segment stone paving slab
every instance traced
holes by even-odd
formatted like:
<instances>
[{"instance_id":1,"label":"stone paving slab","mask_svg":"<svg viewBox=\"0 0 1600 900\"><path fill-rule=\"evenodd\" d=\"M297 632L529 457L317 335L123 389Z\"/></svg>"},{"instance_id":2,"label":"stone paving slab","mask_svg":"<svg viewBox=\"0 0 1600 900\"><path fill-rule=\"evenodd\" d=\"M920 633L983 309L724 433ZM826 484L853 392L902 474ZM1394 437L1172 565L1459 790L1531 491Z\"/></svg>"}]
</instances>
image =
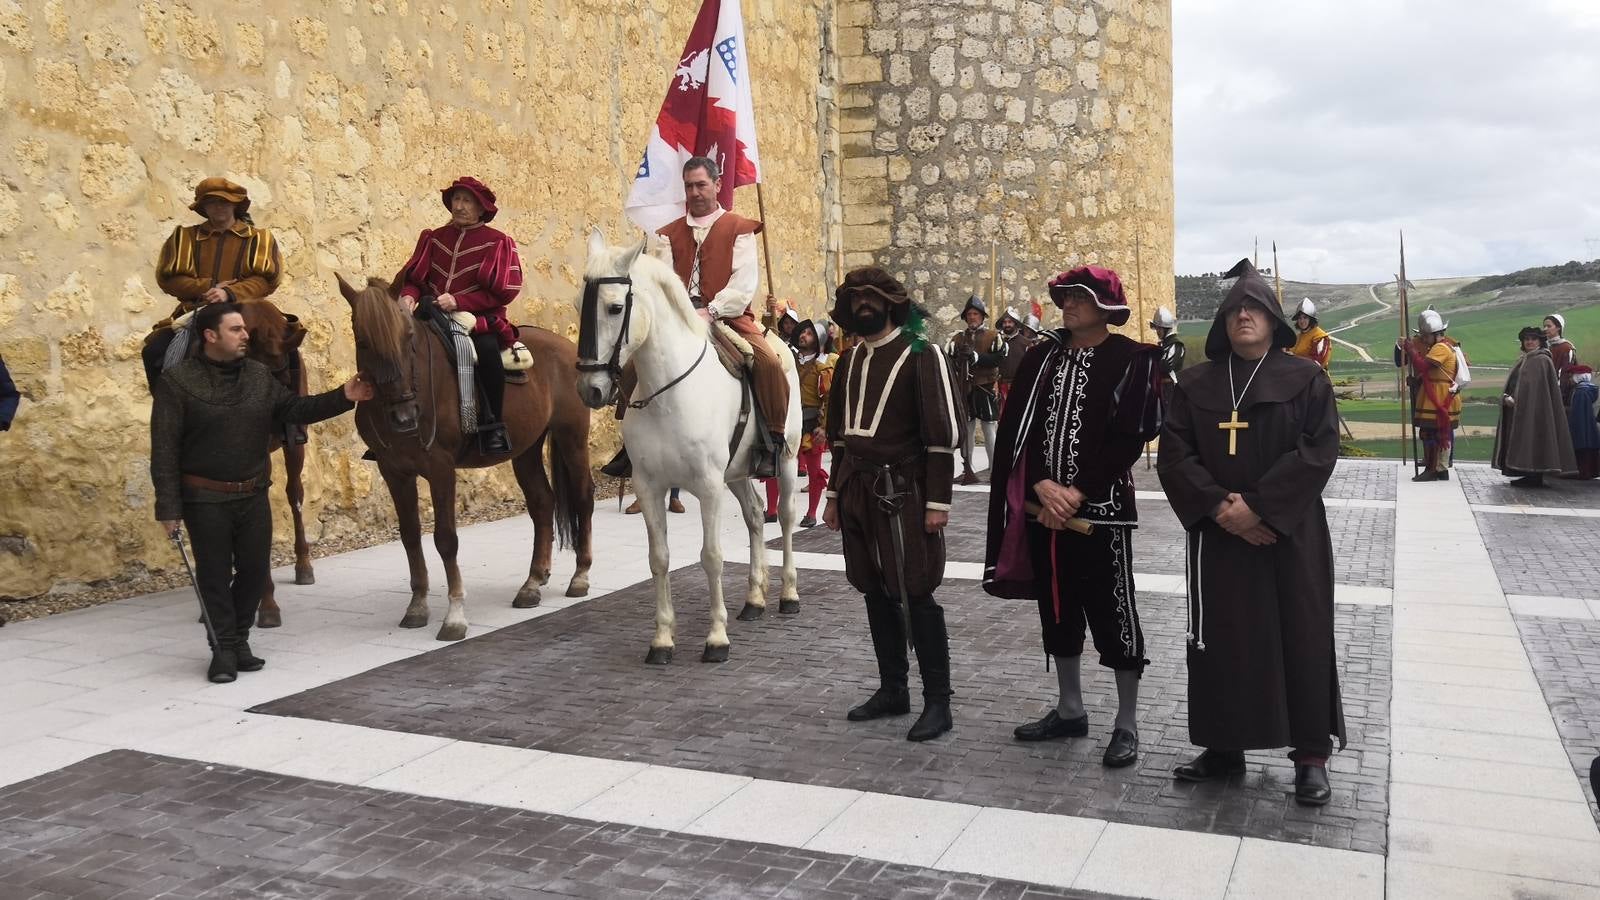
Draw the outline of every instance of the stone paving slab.
<instances>
[{"instance_id":1,"label":"stone paving slab","mask_svg":"<svg viewBox=\"0 0 1600 900\"><path fill-rule=\"evenodd\" d=\"M1517 616L1516 622L1523 643L1561 738L1581 782L1585 785L1587 801L1600 824L1600 806L1596 800L1596 786L1590 782L1590 766L1600 751L1600 622L1558 618Z\"/></svg>"},{"instance_id":2,"label":"stone paving slab","mask_svg":"<svg viewBox=\"0 0 1600 900\"><path fill-rule=\"evenodd\" d=\"M1520 488L1509 485L1510 478L1486 465L1463 465L1453 468L1453 475L1460 483L1470 505L1530 506L1539 508L1600 509L1600 480L1579 481L1547 477L1544 488Z\"/></svg>"},{"instance_id":3,"label":"stone paving slab","mask_svg":"<svg viewBox=\"0 0 1600 900\"><path fill-rule=\"evenodd\" d=\"M1393 588L1394 510L1356 507L1334 507L1327 510L1336 563L1336 581L1341 584ZM1182 574L1185 556L1185 531L1165 500L1138 499L1140 523L1133 536L1134 571ZM946 550L949 561L983 564L987 537L988 494L960 491L953 496L951 518L946 530ZM841 535L820 526L795 533L793 544L795 551L837 554L843 553ZM769 547L781 547L781 539L769 541Z\"/></svg>"},{"instance_id":4,"label":"stone paving slab","mask_svg":"<svg viewBox=\"0 0 1600 900\"><path fill-rule=\"evenodd\" d=\"M1600 523L1587 519L1478 512L1474 514L1503 592L1512 595L1527 595L1600 600L1600 556L1596 550L1596 535L1600 533Z\"/></svg>"},{"instance_id":5,"label":"stone paving slab","mask_svg":"<svg viewBox=\"0 0 1600 900\"><path fill-rule=\"evenodd\" d=\"M4 870L4 896L42 900L98 898L421 898L529 898L582 897L628 900L647 898L979 898L983 900L1036 900L1106 896L802 850L414 796L117 750L0 791L0 870Z\"/></svg>"},{"instance_id":6,"label":"stone paving slab","mask_svg":"<svg viewBox=\"0 0 1600 900\"><path fill-rule=\"evenodd\" d=\"M1381 607L1340 607L1336 621L1352 747L1334 759L1334 802L1320 810L1302 809L1292 801L1292 768L1280 754L1254 754L1250 773L1230 784L1189 785L1173 782L1171 768L1194 753L1186 736L1182 601L1172 596L1140 595L1151 660L1141 702L1142 760L1136 767L1112 772L1098 762L1116 708L1111 674L1091 665L1084 674L1092 737L1040 746L1013 742L1010 729L1041 714L1054 699L1055 677L1044 672L1033 605L991 599L970 582L949 585L941 592L952 634L956 731L945 739L917 746L902 739L910 717L854 725L843 714L877 685L862 603L840 573L803 571L801 616L731 624L732 660L719 666L697 662L705 621L703 576L696 567L674 572L680 640L678 662L663 668L642 665L653 621L653 590L648 583L451 647L258 707L256 711L587 756L634 761L792 782L1374 852L1382 852L1386 842L1391 611ZM745 567L729 565L724 584L730 597L740 597Z\"/></svg>"}]
</instances>

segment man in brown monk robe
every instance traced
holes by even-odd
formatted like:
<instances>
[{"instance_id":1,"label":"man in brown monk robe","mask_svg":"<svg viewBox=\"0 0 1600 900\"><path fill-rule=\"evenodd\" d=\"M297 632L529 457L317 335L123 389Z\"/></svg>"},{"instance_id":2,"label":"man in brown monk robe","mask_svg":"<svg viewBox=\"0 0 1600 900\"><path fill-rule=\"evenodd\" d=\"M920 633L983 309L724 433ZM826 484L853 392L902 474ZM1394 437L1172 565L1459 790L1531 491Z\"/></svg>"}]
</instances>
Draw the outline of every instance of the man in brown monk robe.
<instances>
[{"instance_id":1,"label":"man in brown monk robe","mask_svg":"<svg viewBox=\"0 0 1600 900\"><path fill-rule=\"evenodd\" d=\"M1330 383L1317 363L1280 352L1296 342L1272 289L1245 259L1226 276L1238 278L1217 314L1204 347L1208 361L1187 371L1171 391L1157 469L1168 500L1187 531L1189 722L1191 741L1205 749L1196 759L1174 770L1180 780L1201 781L1242 773L1245 750L1291 746L1298 803L1323 806L1331 796L1326 770L1334 735L1345 741L1334 645L1334 579L1331 541L1321 494L1338 456L1338 421Z\"/></svg>"},{"instance_id":2,"label":"man in brown monk robe","mask_svg":"<svg viewBox=\"0 0 1600 900\"><path fill-rule=\"evenodd\" d=\"M914 645L922 682L925 709L906 737L912 741L930 740L952 729L949 651L944 612L932 595L942 582L945 559L943 530L949 519L954 457L966 411L942 352L928 346L903 285L879 267L852 270L837 291L831 319L862 339L838 362L824 420L833 458L824 523L842 534L846 577L864 596L881 685L869 699L847 712L853 722L909 713L907 642Z\"/></svg>"}]
</instances>

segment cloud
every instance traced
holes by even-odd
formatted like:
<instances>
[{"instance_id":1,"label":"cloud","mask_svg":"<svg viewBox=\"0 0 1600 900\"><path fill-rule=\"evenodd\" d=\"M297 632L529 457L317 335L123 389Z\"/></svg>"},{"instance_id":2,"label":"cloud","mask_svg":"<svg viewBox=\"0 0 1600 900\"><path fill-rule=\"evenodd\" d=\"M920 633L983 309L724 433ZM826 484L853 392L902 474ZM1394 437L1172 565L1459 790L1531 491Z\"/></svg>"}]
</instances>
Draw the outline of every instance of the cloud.
<instances>
[{"instance_id":1,"label":"cloud","mask_svg":"<svg viewBox=\"0 0 1600 900\"><path fill-rule=\"evenodd\" d=\"M1350 0L1289 4L1252 0L1180 0L1174 3L1175 150L1178 272L1218 271L1250 252L1253 239L1278 242L1285 277L1330 282L1386 281L1397 267L1397 233L1406 230L1409 274L1418 277L1493 273L1599 255L1585 240L1600 238L1600 4L1597 0L1534 0L1516 5L1486 0Z\"/></svg>"}]
</instances>

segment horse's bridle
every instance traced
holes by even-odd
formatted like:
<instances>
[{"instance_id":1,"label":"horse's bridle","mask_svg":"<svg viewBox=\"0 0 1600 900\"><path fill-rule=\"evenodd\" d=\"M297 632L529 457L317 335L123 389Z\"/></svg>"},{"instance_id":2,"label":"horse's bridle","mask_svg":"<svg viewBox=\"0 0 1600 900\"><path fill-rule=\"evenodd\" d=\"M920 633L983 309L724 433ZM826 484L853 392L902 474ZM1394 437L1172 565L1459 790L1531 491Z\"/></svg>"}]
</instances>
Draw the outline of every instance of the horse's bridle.
<instances>
[{"instance_id":1,"label":"horse's bridle","mask_svg":"<svg viewBox=\"0 0 1600 900\"><path fill-rule=\"evenodd\" d=\"M631 278L624 275L591 279L586 277L580 326L578 372L607 372L614 378L620 378L622 371L620 354L628 339L634 300ZM596 332L598 327L599 301L599 287L609 284L619 284L628 286L624 301L623 322L607 362L582 362L581 360L597 358ZM684 372L641 400L635 400L627 403L628 409L644 409L655 399L685 380L703 360L710 345L709 338L702 346L699 356Z\"/></svg>"},{"instance_id":2,"label":"horse's bridle","mask_svg":"<svg viewBox=\"0 0 1600 900\"><path fill-rule=\"evenodd\" d=\"M620 355L629 337L633 301L632 278L625 276L584 278L584 293L581 314L577 371L586 373L606 372L618 378L622 371ZM597 336L600 286L613 284L626 286L627 290L624 302L622 326L619 330L608 360L604 362L584 362L584 360L598 360Z\"/></svg>"}]
</instances>

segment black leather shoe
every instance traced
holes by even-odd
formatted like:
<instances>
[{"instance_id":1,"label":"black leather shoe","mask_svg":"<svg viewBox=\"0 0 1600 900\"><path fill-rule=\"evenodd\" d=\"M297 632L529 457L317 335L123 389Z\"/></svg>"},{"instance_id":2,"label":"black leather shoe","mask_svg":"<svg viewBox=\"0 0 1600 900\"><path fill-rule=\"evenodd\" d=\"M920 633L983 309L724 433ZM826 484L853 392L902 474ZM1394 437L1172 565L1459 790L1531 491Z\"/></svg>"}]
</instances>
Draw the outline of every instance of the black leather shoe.
<instances>
[{"instance_id":1,"label":"black leather shoe","mask_svg":"<svg viewBox=\"0 0 1600 900\"><path fill-rule=\"evenodd\" d=\"M631 461L624 446L615 456L599 470L604 474L616 478L630 478L632 474Z\"/></svg>"},{"instance_id":2,"label":"black leather shoe","mask_svg":"<svg viewBox=\"0 0 1600 900\"><path fill-rule=\"evenodd\" d=\"M770 451L759 445L752 449L753 467L751 477L755 479L763 479L776 478L780 462L785 450L785 442L781 435L774 435Z\"/></svg>"},{"instance_id":3,"label":"black leather shoe","mask_svg":"<svg viewBox=\"0 0 1600 900\"><path fill-rule=\"evenodd\" d=\"M208 679L213 683L221 684L235 682L237 675L237 660L234 649L230 647L214 649L212 658L208 671Z\"/></svg>"},{"instance_id":4,"label":"black leather shoe","mask_svg":"<svg viewBox=\"0 0 1600 900\"><path fill-rule=\"evenodd\" d=\"M778 518L776 513L766 513L764 517L764 524L773 524L777 522Z\"/></svg>"},{"instance_id":5,"label":"black leather shoe","mask_svg":"<svg viewBox=\"0 0 1600 900\"><path fill-rule=\"evenodd\" d=\"M798 527L805 528L814 528L818 523L815 517L808 515L799 520Z\"/></svg>"},{"instance_id":6,"label":"black leather shoe","mask_svg":"<svg viewBox=\"0 0 1600 900\"><path fill-rule=\"evenodd\" d=\"M236 667L238 672L255 672L264 668L266 661L262 658L254 655L247 641L241 640L235 646Z\"/></svg>"},{"instance_id":7,"label":"black leather shoe","mask_svg":"<svg viewBox=\"0 0 1600 900\"><path fill-rule=\"evenodd\" d=\"M848 711L847 716L848 721L866 721L891 716L909 714L909 695L907 689L895 690L881 687L868 700Z\"/></svg>"},{"instance_id":8,"label":"black leather shoe","mask_svg":"<svg viewBox=\"0 0 1600 900\"><path fill-rule=\"evenodd\" d=\"M1446 481L1450 481L1450 472L1447 468L1439 471L1438 480Z\"/></svg>"},{"instance_id":9,"label":"black leather shoe","mask_svg":"<svg viewBox=\"0 0 1600 900\"><path fill-rule=\"evenodd\" d=\"M1413 476L1412 482L1426 482L1440 480L1439 473L1432 471L1424 471Z\"/></svg>"},{"instance_id":10,"label":"black leather shoe","mask_svg":"<svg viewBox=\"0 0 1600 900\"><path fill-rule=\"evenodd\" d=\"M485 455L501 455L510 453L512 449L504 423L494 422L481 427L478 435L481 452Z\"/></svg>"},{"instance_id":11,"label":"black leather shoe","mask_svg":"<svg viewBox=\"0 0 1600 900\"><path fill-rule=\"evenodd\" d=\"M1127 729L1115 728L1110 742L1103 756L1103 765L1110 768L1121 768L1129 766L1138 761L1138 740L1137 735Z\"/></svg>"},{"instance_id":12,"label":"black leather shoe","mask_svg":"<svg viewBox=\"0 0 1600 900\"><path fill-rule=\"evenodd\" d=\"M1331 796L1331 790L1325 766L1295 765L1295 798L1297 803L1304 806L1322 806L1327 804Z\"/></svg>"},{"instance_id":13,"label":"black leather shoe","mask_svg":"<svg viewBox=\"0 0 1600 900\"><path fill-rule=\"evenodd\" d=\"M1051 709L1044 717L1039 720L1019 726L1013 730L1014 736L1017 740L1034 742L1066 737L1079 737L1086 736L1088 731L1088 719L1086 714L1073 719L1063 719L1055 709Z\"/></svg>"},{"instance_id":14,"label":"black leather shoe","mask_svg":"<svg viewBox=\"0 0 1600 900\"><path fill-rule=\"evenodd\" d=\"M926 700L924 709L917 721L907 733L907 741L918 742L930 740L952 730L953 723L948 700Z\"/></svg>"},{"instance_id":15,"label":"black leather shoe","mask_svg":"<svg viewBox=\"0 0 1600 900\"><path fill-rule=\"evenodd\" d=\"M1224 751L1207 749L1192 761L1179 766L1174 771L1174 776L1180 780L1194 782L1206 781L1243 774L1245 770L1244 754L1240 751Z\"/></svg>"}]
</instances>

